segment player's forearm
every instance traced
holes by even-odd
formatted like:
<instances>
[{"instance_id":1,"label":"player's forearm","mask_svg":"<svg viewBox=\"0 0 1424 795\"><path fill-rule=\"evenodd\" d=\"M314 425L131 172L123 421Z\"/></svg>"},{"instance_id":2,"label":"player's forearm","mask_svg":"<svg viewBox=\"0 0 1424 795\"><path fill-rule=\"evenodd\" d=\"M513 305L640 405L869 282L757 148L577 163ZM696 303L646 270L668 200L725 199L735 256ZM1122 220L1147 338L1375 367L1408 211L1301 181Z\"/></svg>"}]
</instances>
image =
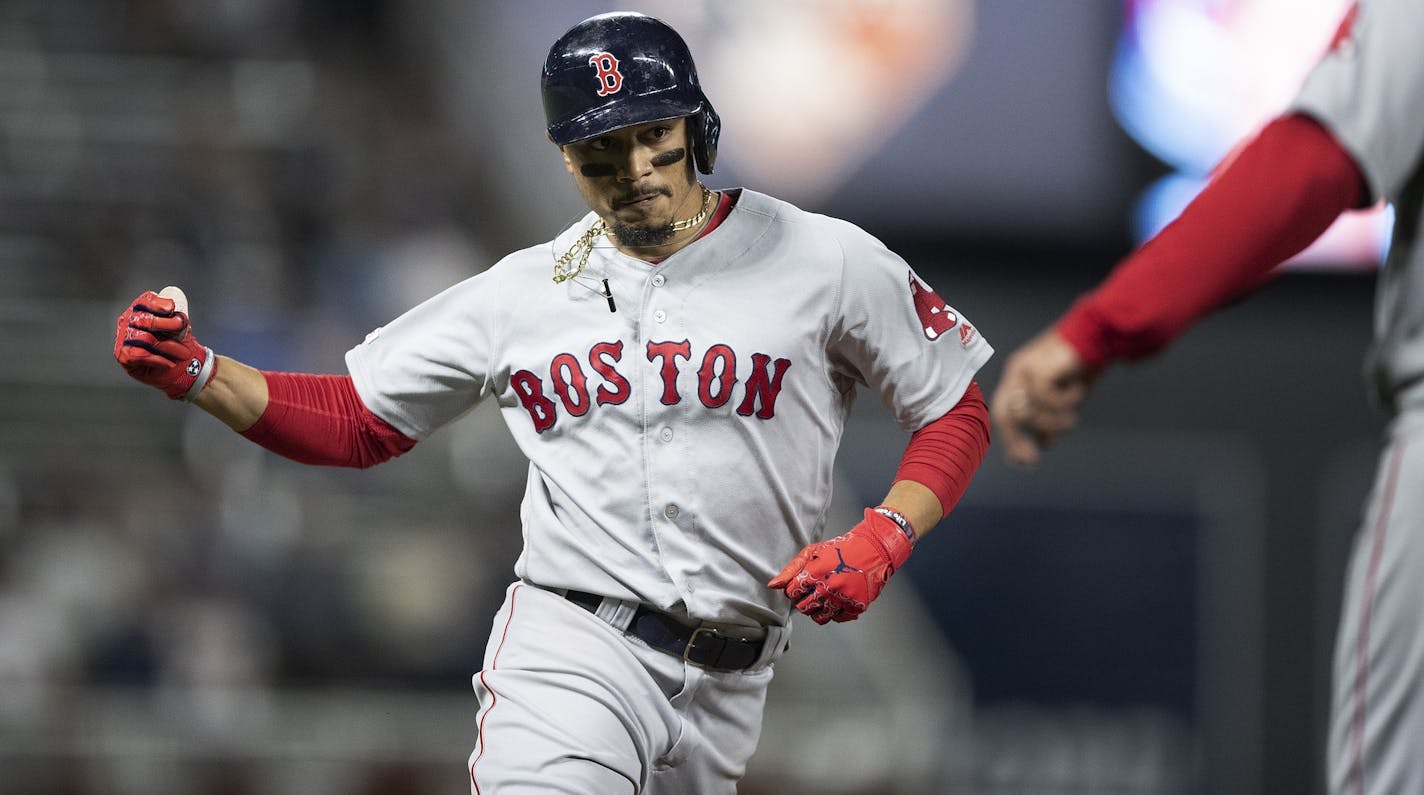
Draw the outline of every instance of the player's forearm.
<instances>
[{"instance_id":1,"label":"player's forearm","mask_svg":"<svg viewBox=\"0 0 1424 795\"><path fill-rule=\"evenodd\" d=\"M1318 122L1297 114L1274 120L1224 168L1172 223L1120 264L1100 287L1077 302L1055 327L1093 368L1114 360L1144 357L1162 348L1200 317L1257 287L1277 265L1304 249L1329 227L1340 213L1357 205L1365 193L1365 182L1353 159Z\"/></svg>"},{"instance_id":2,"label":"player's forearm","mask_svg":"<svg viewBox=\"0 0 1424 795\"><path fill-rule=\"evenodd\" d=\"M277 454L304 463L328 466L366 468L403 454L417 443L365 407L350 376L340 375L257 371L265 381L267 398L265 409L254 423L240 432L245 438Z\"/></svg>"},{"instance_id":3,"label":"player's forearm","mask_svg":"<svg viewBox=\"0 0 1424 795\"><path fill-rule=\"evenodd\" d=\"M913 435L902 458L893 483L882 504L895 509L909 520L918 536L923 536L957 504L985 456L990 440L988 409L978 383L972 382L959 402L942 417L928 424Z\"/></svg>"},{"instance_id":4,"label":"player's forearm","mask_svg":"<svg viewBox=\"0 0 1424 795\"><path fill-rule=\"evenodd\" d=\"M881 504L898 512L908 521L918 537L924 537L943 517L944 513L939 499L929 487L912 480L897 480L891 487Z\"/></svg>"},{"instance_id":5,"label":"player's forearm","mask_svg":"<svg viewBox=\"0 0 1424 795\"><path fill-rule=\"evenodd\" d=\"M195 405L218 419L236 432L243 432L256 423L266 409L269 398L267 381L261 371L226 356L219 356L213 377L193 401Z\"/></svg>"}]
</instances>

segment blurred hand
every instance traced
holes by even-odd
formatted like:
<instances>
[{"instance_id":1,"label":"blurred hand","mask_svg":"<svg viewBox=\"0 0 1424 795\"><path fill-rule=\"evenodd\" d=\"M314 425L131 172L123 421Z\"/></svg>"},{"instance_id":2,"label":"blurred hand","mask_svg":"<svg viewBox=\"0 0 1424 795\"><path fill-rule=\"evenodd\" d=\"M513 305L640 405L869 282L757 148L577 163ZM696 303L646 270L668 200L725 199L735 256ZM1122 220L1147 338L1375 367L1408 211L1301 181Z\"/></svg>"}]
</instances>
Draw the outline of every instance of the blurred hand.
<instances>
[{"instance_id":1,"label":"blurred hand","mask_svg":"<svg viewBox=\"0 0 1424 795\"><path fill-rule=\"evenodd\" d=\"M160 389L174 400L191 400L209 381L214 371L215 362L211 350L202 345L191 335L188 316L176 306L173 299L147 291L137 297L117 319L113 356L131 377Z\"/></svg>"},{"instance_id":2,"label":"blurred hand","mask_svg":"<svg viewBox=\"0 0 1424 795\"><path fill-rule=\"evenodd\" d=\"M1010 464L1021 467L1036 466L1041 452L1077 425L1080 405L1085 401L1098 373L1087 365L1072 346L1050 328L1023 345L1009 357L991 402L991 418L995 428L995 439Z\"/></svg>"}]
</instances>

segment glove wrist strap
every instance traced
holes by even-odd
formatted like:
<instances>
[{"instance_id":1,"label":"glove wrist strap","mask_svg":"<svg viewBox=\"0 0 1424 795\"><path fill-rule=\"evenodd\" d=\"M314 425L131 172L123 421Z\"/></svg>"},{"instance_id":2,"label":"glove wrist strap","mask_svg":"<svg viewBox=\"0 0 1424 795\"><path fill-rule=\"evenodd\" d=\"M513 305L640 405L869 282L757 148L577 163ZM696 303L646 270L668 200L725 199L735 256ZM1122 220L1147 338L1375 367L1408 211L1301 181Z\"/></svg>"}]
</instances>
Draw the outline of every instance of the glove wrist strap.
<instances>
[{"instance_id":1,"label":"glove wrist strap","mask_svg":"<svg viewBox=\"0 0 1424 795\"><path fill-rule=\"evenodd\" d=\"M882 505L871 509L889 519L896 524L904 535L912 548L917 540L917 535L913 527L909 521L904 515L893 509Z\"/></svg>"},{"instance_id":2,"label":"glove wrist strap","mask_svg":"<svg viewBox=\"0 0 1424 795\"><path fill-rule=\"evenodd\" d=\"M215 357L212 350L204 346L205 356L195 380L186 393L180 398L185 402L192 402L198 395L211 379L215 368Z\"/></svg>"}]
</instances>

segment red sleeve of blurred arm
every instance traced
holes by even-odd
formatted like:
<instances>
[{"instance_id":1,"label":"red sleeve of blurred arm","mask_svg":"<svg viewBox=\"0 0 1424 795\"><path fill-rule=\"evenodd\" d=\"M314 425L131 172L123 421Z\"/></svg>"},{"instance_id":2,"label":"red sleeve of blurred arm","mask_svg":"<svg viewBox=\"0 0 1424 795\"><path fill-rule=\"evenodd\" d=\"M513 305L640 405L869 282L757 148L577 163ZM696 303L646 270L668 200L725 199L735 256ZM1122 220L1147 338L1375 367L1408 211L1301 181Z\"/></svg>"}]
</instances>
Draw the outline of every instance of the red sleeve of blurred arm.
<instances>
[{"instance_id":1,"label":"red sleeve of blurred arm","mask_svg":"<svg viewBox=\"0 0 1424 795\"><path fill-rule=\"evenodd\" d=\"M1098 288L1079 299L1056 324L1056 330L1095 368L1115 360L1139 358L1154 353L1185 331L1196 319L1260 286L1279 264L1309 246L1343 211L1357 207L1369 194L1358 165L1323 126L1308 116L1294 114L1276 118L1224 165L1175 220L1119 264Z\"/></svg>"},{"instance_id":2,"label":"red sleeve of blurred arm","mask_svg":"<svg viewBox=\"0 0 1424 795\"><path fill-rule=\"evenodd\" d=\"M963 397L949 412L914 433L904 454L894 479L914 481L931 490L939 500L944 513L948 514L961 498L982 461L990 442L989 413L981 390L977 383L972 382Z\"/></svg>"},{"instance_id":3,"label":"red sleeve of blurred arm","mask_svg":"<svg viewBox=\"0 0 1424 795\"><path fill-rule=\"evenodd\" d=\"M242 433L244 437L275 453L303 463L360 468L366 468L402 454L417 444L370 410L362 403L350 376L263 372L269 391L269 402L263 414L253 426Z\"/></svg>"}]
</instances>

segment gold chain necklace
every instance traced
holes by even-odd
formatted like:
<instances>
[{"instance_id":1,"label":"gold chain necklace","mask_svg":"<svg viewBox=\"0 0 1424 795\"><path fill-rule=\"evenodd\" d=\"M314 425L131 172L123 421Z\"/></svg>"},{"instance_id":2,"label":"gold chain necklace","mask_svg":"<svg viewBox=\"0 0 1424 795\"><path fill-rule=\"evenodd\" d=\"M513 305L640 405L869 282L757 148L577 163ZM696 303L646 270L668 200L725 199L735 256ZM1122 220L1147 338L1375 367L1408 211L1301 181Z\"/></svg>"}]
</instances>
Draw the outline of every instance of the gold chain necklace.
<instances>
[{"instance_id":1,"label":"gold chain necklace","mask_svg":"<svg viewBox=\"0 0 1424 795\"><path fill-rule=\"evenodd\" d=\"M706 220L714 204L715 193L701 185L703 193L701 208L695 216L672 224L673 233L696 227Z\"/></svg>"},{"instance_id":2,"label":"gold chain necklace","mask_svg":"<svg viewBox=\"0 0 1424 795\"><path fill-rule=\"evenodd\" d=\"M598 219L574 243L566 253L557 258L554 264L553 282L560 283L572 279L582 272L593 249L593 242L597 237L611 235L611 231L603 219ZM675 233L699 226L707 219L715 203L715 193L702 185L703 195L701 207L697 214L687 219L673 223L670 229ZM579 258L577 267L569 272L568 267L575 257Z\"/></svg>"}]
</instances>

